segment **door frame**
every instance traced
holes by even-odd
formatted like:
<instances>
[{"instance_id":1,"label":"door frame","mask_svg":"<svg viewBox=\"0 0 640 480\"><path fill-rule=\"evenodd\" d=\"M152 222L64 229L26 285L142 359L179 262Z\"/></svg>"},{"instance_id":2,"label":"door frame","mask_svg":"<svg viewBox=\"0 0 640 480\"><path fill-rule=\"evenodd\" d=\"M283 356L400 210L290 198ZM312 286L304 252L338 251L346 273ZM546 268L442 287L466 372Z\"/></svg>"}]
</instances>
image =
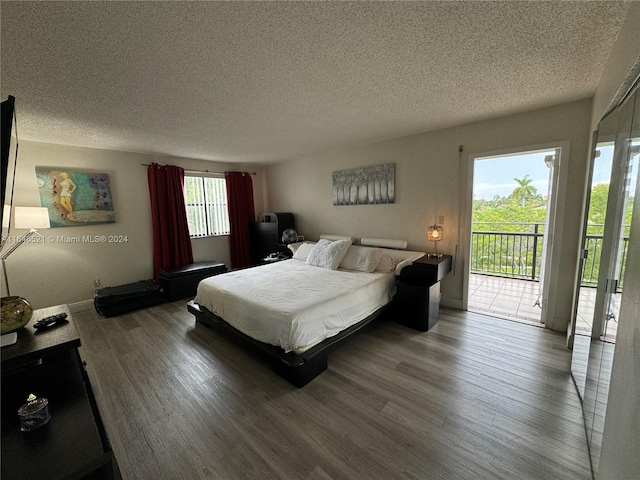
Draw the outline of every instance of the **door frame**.
<instances>
[{"instance_id":1,"label":"door frame","mask_svg":"<svg viewBox=\"0 0 640 480\"><path fill-rule=\"evenodd\" d=\"M466 188L464 192L465 197L462 203L461 222L459 243L463 261L462 298L462 310L468 310L469 281L471 260L471 240L473 201L474 163L476 159L487 157L517 155L535 151L560 149L560 153L554 167L551 192L552 197L548 202L548 206L554 214L550 221L550 234L548 238L547 255L544 273L541 322L550 328L554 328L556 321L557 294L561 264L558 260L561 254L561 248L564 229L564 223L570 151L570 141L565 140L525 146L505 148L499 150L471 153L465 158L461 156L460 170L462 178L466 178Z\"/></svg>"},{"instance_id":2,"label":"door frame","mask_svg":"<svg viewBox=\"0 0 640 480\"><path fill-rule=\"evenodd\" d=\"M596 153L598 140L598 130L594 130L592 134L590 145L591 145L587 175L587 180L585 198L585 205L583 209L582 235L578 259L578 266L576 282L576 292L574 296L573 309L571 314L569 326L567 330L567 346L572 350L576 333L576 329L580 296L580 292L584 268L587 258L585 257L586 247L586 240L591 194L596 157Z\"/></svg>"}]
</instances>

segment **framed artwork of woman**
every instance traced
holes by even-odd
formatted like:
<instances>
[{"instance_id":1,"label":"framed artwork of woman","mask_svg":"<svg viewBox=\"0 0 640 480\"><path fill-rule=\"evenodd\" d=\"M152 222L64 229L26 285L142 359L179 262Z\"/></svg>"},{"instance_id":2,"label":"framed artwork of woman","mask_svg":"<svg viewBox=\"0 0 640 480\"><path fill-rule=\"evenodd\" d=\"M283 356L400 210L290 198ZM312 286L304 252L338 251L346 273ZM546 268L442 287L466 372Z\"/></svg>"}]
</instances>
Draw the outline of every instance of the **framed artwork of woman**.
<instances>
[{"instance_id":1,"label":"framed artwork of woman","mask_svg":"<svg viewBox=\"0 0 640 480\"><path fill-rule=\"evenodd\" d=\"M76 170L68 168L57 168L36 166L36 174L42 206L48 209L51 227L75 226L92 224L111 223L115 222L115 216L108 174Z\"/></svg>"}]
</instances>

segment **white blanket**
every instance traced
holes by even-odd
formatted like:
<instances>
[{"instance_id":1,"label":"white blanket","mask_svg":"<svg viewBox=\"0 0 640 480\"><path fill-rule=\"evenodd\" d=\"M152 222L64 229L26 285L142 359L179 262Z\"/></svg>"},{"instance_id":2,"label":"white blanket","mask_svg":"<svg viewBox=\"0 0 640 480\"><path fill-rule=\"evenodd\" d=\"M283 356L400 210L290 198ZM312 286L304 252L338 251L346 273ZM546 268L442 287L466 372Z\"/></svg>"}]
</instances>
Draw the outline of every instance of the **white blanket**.
<instances>
[{"instance_id":1,"label":"white blanket","mask_svg":"<svg viewBox=\"0 0 640 480\"><path fill-rule=\"evenodd\" d=\"M343 270L334 270L306 265L304 261L291 259L257 267L234 271L208 278L200 282L195 301L223 319L238 330L259 341L280 347L287 351L301 352L362 320L392 300L395 290L395 273L371 273Z\"/></svg>"}]
</instances>

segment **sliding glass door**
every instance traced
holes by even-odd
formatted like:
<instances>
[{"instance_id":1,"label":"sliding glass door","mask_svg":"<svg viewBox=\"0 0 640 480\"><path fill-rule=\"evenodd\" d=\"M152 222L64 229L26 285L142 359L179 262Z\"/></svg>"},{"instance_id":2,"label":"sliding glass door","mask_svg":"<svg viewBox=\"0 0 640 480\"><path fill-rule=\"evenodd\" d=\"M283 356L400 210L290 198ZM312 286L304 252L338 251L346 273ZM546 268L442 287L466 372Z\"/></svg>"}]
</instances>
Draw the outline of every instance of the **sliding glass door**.
<instances>
[{"instance_id":1,"label":"sliding glass door","mask_svg":"<svg viewBox=\"0 0 640 480\"><path fill-rule=\"evenodd\" d=\"M587 335L575 335L573 345L572 372L583 401L583 411L593 471L598 471L607 407L618 321L628 328L630 322L637 322L637 313L630 318L628 308L624 318L620 318L620 306L624 288L625 269L637 269L637 265L627 265L627 255L634 198L640 195L639 183L640 167L640 101L637 89L631 89L625 101L603 118L599 125L593 160L593 167L589 216L585 230L584 247L588 252L584 261L581 289L585 286L585 278L592 273L597 274L597 278L591 328ZM596 181L598 169L610 172L609 180Z\"/></svg>"},{"instance_id":2,"label":"sliding glass door","mask_svg":"<svg viewBox=\"0 0 640 480\"><path fill-rule=\"evenodd\" d=\"M607 125L608 117L603 120L602 125L605 129L603 147L613 147L611 177L609 185L597 287L591 336L595 339L600 338L606 340L615 341L616 328L621 294L623 287L622 282L626 260L626 246L628 241L631 213L638 173L638 139L634 137L631 130L634 102L628 102L611 119L611 125ZM606 132L609 128L613 130L609 136Z\"/></svg>"}]
</instances>

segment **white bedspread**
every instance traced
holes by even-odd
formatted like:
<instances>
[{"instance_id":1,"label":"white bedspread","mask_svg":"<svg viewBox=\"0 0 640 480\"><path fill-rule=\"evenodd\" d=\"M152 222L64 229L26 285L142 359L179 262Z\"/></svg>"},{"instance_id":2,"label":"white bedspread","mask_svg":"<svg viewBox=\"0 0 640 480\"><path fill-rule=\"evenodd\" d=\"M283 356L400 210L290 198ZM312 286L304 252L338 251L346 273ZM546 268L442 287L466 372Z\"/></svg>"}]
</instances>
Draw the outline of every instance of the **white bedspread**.
<instances>
[{"instance_id":1,"label":"white bedspread","mask_svg":"<svg viewBox=\"0 0 640 480\"><path fill-rule=\"evenodd\" d=\"M200 282L195 301L223 319L238 330L259 341L281 347L286 351L300 352L362 320L390 301L395 293L395 273L368 273L346 270L332 270L307 265L304 261L291 259L257 267L239 270L211 277Z\"/></svg>"}]
</instances>

